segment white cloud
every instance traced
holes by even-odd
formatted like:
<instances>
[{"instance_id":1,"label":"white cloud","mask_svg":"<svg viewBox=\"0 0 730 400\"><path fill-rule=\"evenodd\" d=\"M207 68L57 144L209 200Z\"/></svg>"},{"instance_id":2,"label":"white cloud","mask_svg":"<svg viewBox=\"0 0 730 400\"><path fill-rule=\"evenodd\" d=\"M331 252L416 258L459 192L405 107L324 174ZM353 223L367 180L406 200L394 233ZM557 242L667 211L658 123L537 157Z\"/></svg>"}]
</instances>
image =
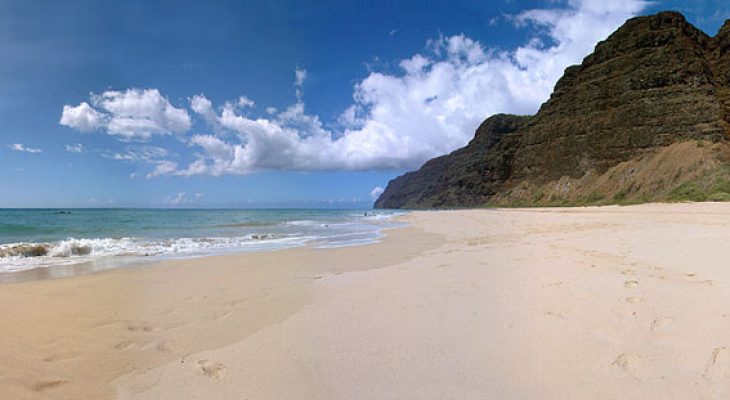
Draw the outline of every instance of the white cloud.
<instances>
[{"instance_id":1,"label":"white cloud","mask_svg":"<svg viewBox=\"0 0 730 400\"><path fill-rule=\"evenodd\" d=\"M297 89L297 103L278 113L271 111L272 118L250 118L237 112L233 107L225 106L215 120L224 129L237 134L235 141L215 136L195 135L189 144L201 150L196 160L177 173L185 175L207 174L211 175L242 174L265 169L289 170L372 169L409 169L419 167L424 161L463 146L472 138L475 129L487 116L497 113L533 114L549 96L555 83L567 66L578 63L603 39L626 19L642 10L647 4L639 0L623 0L612 2L587 0L569 2L568 7L527 11L509 19L519 27L532 26L540 32L514 51L491 49L463 34L430 40L427 52L401 60L401 74L371 73L355 87L354 104L346 109L338 120L343 129L337 132L326 129L317 116L305 114L300 88L306 77L306 70L296 69L294 85Z\"/></svg>"},{"instance_id":2,"label":"white cloud","mask_svg":"<svg viewBox=\"0 0 730 400\"><path fill-rule=\"evenodd\" d=\"M164 160L157 162L156 166L153 171L148 174L147 178L163 175L167 175L171 174L177 170L178 164L171 161Z\"/></svg>"},{"instance_id":3,"label":"white cloud","mask_svg":"<svg viewBox=\"0 0 730 400\"><path fill-rule=\"evenodd\" d=\"M373 201L377 200L380 195L384 192L384 188L380 186L377 186L373 188L370 193L370 196Z\"/></svg>"},{"instance_id":4,"label":"white cloud","mask_svg":"<svg viewBox=\"0 0 730 400\"><path fill-rule=\"evenodd\" d=\"M82 132L89 132L100 128L105 124L103 122L105 115L95 110L87 102L83 102L75 107L65 105L63 108L62 116L60 120L60 124L74 128Z\"/></svg>"},{"instance_id":5,"label":"white cloud","mask_svg":"<svg viewBox=\"0 0 730 400\"><path fill-rule=\"evenodd\" d=\"M258 117L250 115L254 101L245 96L217 107L202 94L191 97L189 106L209 126L209 134L196 133L183 139L193 150L193 160L180 167L165 155L147 158L155 167L148 177L166 174L186 175L240 175L262 170L335 170L414 169L427 160L463 146L471 139L477 126L487 117L496 113L533 114L547 98L566 67L578 63L602 40L625 20L641 11L648 3L642 0L570 0L561 7L531 10L503 18L519 29L528 29L532 33L521 47L511 50L492 48L464 35L442 36L428 42L425 51L399 61L399 73L372 72L354 87L353 102L336 120L336 129L324 125L318 116L306 113L302 90L308 72L298 67L295 72L296 103L282 110L269 107ZM173 107L157 90L130 89L124 92L112 91L91 98L93 108L85 103L75 107L66 106L60 123L82 130L104 129L109 133L125 139L145 139L154 134L188 131L191 125L187 111Z\"/></svg>"},{"instance_id":6,"label":"white cloud","mask_svg":"<svg viewBox=\"0 0 730 400\"><path fill-rule=\"evenodd\" d=\"M191 97L190 104L192 110L196 113L202 116L206 122L210 126L216 126L217 122L217 117L211 101L202 94Z\"/></svg>"},{"instance_id":7,"label":"white cloud","mask_svg":"<svg viewBox=\"0 0 730 400\"><path fill-rule=\"evenodd\" d=\"M295 70L295 78L294 85L296 89L295 90L296 97L298 102L301 102L303 95L302 86L307 77L307 72L305 69L297 68Z\"/></svg>"},{"instance_id":8,"label":"white cloud","mask_svg":"<svg viewBox=\"0 0 730 400\"><path fill-rule=\"evenodd\" d=\"M168 205L175 206L187 203L189 201L186 197L186 193L184 192L180 192L173 196L167 196L162 202Z\"/></svg>"},{"instance_id":9,"label":"white cloud","mask_svg":"<svg viewBox=\"0 0 730 400\"><path fill-rule=\"evenodd\" d=\"M166 196L163 200L163 204L170 206L178 206L189 205L195 203L196 199L202 198L202 193L195 193L193 198L188 198L187 193L183 191L184 192L179 192L174 195Z\"/></svg>"},{"instance_id":10,"label":"white cloud","mask_svg":"<svg viewBox=\"0 0 730 400\"><path fill-rule=\"evenodd\" d=\"M304 82L307 77L307 71L304 69L297 68L296 70L295 68L295 80L294 85L298 87L302 86Z\"/></svg>"},{"instance_id":11,"label":"white cloud","mask_svg":"<svg viewBox=\"0 0 730 400\"><path fill-rule=\"evenodd\" d=\"M18 152L24 152L33 154L40 153L44 150L37 148L27 147L22 144L18 143L14 143L16 144L7 145L9 149Z\"/></svg>"},{"instance_id":12,"label":"white cloud","mask_svg":"<svg viewBox=\"0 0 730 400\"><path fill-rule=\"evenodd\" d=\"M104 152L100 155L104 157L120 161L124 161L146 163L155 163L170 155L169 151L161 147L145 145L141 146L135 145L126 145L123 152Z\"/></svg>"},{"instance_id":13,"label":"white cloud","mask_svg":"<svg viewBox=\"0 0 730 400\"><path fill-rule=\"evenodd\" d=\"M255 104L255 102L247 97L245 96L240 96L238 102L238 106L243 108L248 107L253 107Z\"/></svg>"},{"instance_id":14,"label":"white cloud","mask_svg":"<svg viewBox=\"0 0 730 400\"><path fill-rule=\"evenodd\" d=\"M66 152L75 153L83 153L85 148L83 144L80 143L69 145L65 145Z\"/></svg>"},{"instance_id":15,"label":"white cloud","mask_svg":"<svg viewBox=\"0 0 730 400\"><path fill-rule=\"evenodd\" d=\"M145 176L148 178L163 175L168 175L174 173L179 165L175 162L165 158L178 156L176 154L172 154L166 149L161 147L146 145L126 145L123 151L114 152L106 151L100 153L102 157L114 160L132 163L138 163L142 164L153 165L154 169ZM138 174L134 172L129 175L130 179L134 179Z\"/></svg>"},{"instance_id":16,"label":"white cloud","mask_svg":"<svg viewBox=\"0 0 730 400\"><path fill-rule=\"evenodd\" d=\"M243 174L258 170L272 169L281 170L321 170L331 168L333 160L340 156L334 153L337 149L333 145L331 134L325 130L317 117L304 114L302 102L297 104L278 114L275 120L259 119L250 119L237 113L232 107L226 106L217 120L222 127L238 134L240 143L229 143L218 137L211 135L194 135L190 141L190 145L200 149L197 160L192 163L184 170L177 173L184 175L205 175Z\"/></svg>"},{"instance_id":17,"label":"white cloud","mask_svg":"<svg viewBox=\"0 0 730 400\"><path fill-rule=\"evenodd\" d=\"M191 124L190 117L185 109L175 107L156 89L128 89L124 91L106 91L99 95L91 94L91 105L85 102L76 107L64 106L60 124L85 132L97 129L104 129L108 134L117 136L125 140L148 140L152 135L177 133L189 131Z\"/></svg>"}]
</instances>

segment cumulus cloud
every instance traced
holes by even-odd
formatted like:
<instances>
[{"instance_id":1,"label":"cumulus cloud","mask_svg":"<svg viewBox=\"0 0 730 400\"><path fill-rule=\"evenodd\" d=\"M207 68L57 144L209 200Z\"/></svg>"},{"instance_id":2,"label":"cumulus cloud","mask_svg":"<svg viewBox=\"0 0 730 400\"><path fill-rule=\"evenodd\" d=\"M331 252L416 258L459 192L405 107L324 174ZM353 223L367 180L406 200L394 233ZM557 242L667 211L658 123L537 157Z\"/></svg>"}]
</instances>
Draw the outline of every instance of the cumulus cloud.
<instances>
[{"instance_id":1,"label":"cumulus cloud","mask_svg":"<svg viewBox=\"0 0 730 400\"><path fill-rule=\"evenodd\" d=\"M37 148L27 147L22 144L18 143L8 145L8 149L18 152L24 152L33 154L40 153L44 150Z\"/></svg>"},{"instance_id":2,"label":"cumulus cloud","mask_svg":"<svg viewBox=\"0 0 730 400\"><path fill-rule=\"evenodd\" d=\"M203 95L196 95L191 98L190 103L191 109L196 113L202 116L206 122L210 125L215 124L216 118L216 114L213 108L212 102Z\"/></svg>"},{"instance_id":3,"label":"cumulus cloud","mask_svg":"<svg viewBox=\"0 0 730 400\"><path fill-rule=\"evenodd\" d=\"M261 170L325 170L414 169L429 159L449 152L466 144L473 136L475 128L487 117L496 113L533 114L547 98L566 67L578 63L603 39L626 19L640 12L648 3L642 0L570 0L559 7L529 10L516 15L506 16L503 20L531 33L522 46L509 50L493 48L465 35L441 36L429 41L423 52L401 60L397 73L372 72L354 86L353 101L331 125L325 125L318 116L306 112L302 89L307 77L307 71L297 67L294 77L296 103L281 110L268 106L260 116L252 116L253 101L245 96L217 107L203 94L193 96L189 107L206 122L210 131L197 133L183 139L192 149L193 160L177 168L171 162L163 166L158 159L152 174L209 175L245 174ZM182 131L191 124L185 111L173 107L155 90L147 96L158 99L154 104L155 113L144 112L132 107L125 108L124 118L144 122L127 125L136 127L127 137L144 138L154 133ZM65 108L62 123L81 130L102 127L112 134L121 134L109 121L122 114L115 108L110 108L96 96L92 96L92 105ZM137 90L132 97L126 92L112 92L111 100L121 96L138 99L144 96ZM176 110L173 123L161 117L166 109Z\"/></svg>"},{"instance_id":4,"label":"cumulus cloud","mask_svg":"<svg viewBox=\"0 0 730 400\"><path fill-rule=\"evenodd\" d=\"M153 171L148 174L147 178L163 175L167 175L172 173L177 170L178 164L171 161L164 160L156 163L156 166Z\"/></svg>"},{"instance_id":5,"label":"cumulus cloud","mask_svg":"<svg viewBox=\"0 0 730 400\"><path fill-rule=\"evenodd\" d=\"M65 144L65 148L67 152L74 153L83 153L85 148L83 144L79 143L76 144L66 145Z\"/></svg>"},{"instance_id":6,"label":"cumulus cloud","mask_svg":"<svg viewBox=\"0 0 730 400\"><path fill-rule=\"evenodd\" d=\"M255 103L254 101L245 96L240 96L238 100L238 106L242 108L248 107L252 107L256 104Z\"/></svg>"},{"instance_id":7,"label":"cumulus cloud","mask_svg":"<svg viewBox=\"0 0 730 400\"><path fill-rule=\"evenodd\" d=\"M303 103L297 103L276 115L274 120L260 118L252 119L238 113L230 104L225 106L217 118L217 123L224 129L237 135L237 142L228 142L218 136L210 135L194 135L188 144L198 150L197 159L186 168L176 173L183 175L207 175L244 174L257 170L322 170L331 169L335 160L341 156L331 133L324 129L318 117L305 114Z\"/></svg>"},{"instance_id":8,"label":"cumulus cloud","mask_svg":"<svg viewBox=\"0 0 730 400\"><path fill-rule=\"evenodd\" d=\"M380 186L376 186L371 190L370 195L371 199L374 201L378 199L380 195L384 192L384 188Z\"/></svg>"},{"instance_id":9,"label":"cumulus cloud","mask_svg":"<svg viewBox=\"0 0 730 400\"><path fill-rule=\"evenodd\" d=\"M77 106L73 107L66 104L63 108L62 116L60 120L60 124L74 128L82 132L90 132L103 126L104 115L93 108L86 102L82 102Z\"/></svg>"},{"instance_id":10,"label":"cumulus cloud","mask_svg":"<svg viewBox=\"0 0 730 400\"><path fill-rule=\"evenodd\" d=\"M647 3L637 0L621 0L614 2L585 0L568 2L568 7L525 11L508 19L519 28L528 27L536 33L523 45L511 51L494 49L464 35L442 36L429 42L426 52L401 60L399 74L372 72L354 87L354 103L341 114L337 121L342 128L339 132L327 129L317 116L306 113L300 89L306 77L306 70L296 69L294 85L297 89L297 103L280 112L272 111L269 118L250 118L229 105L214 117L216 125L237 135L236 140L214 136L196 136L188 143L199 150L197 159L179 173L185 175L243 174L262 169L293 170L323 170L410 169L419 167L424 161L463 146L473 137L474 130L485 117L497 113L532 114L547 97L567 66L578 63L590 52L595 44L644 7Z\"/></svg>"},{"instance_id":11,"label":"cumulus cloud","mask_svg":"<svg viewBox=\"0 0 730 400\"><path fill-rule=\"evenodd\" d=\"M64 106L60 124L85 132L100 129L105 130L108 134L117 136L125 140L148 140L152 135L178 133L188 131L192 125L188 112L184 109L175 107L156 89L128 89L124 91L106 91L101 94L91 94L91 104L84 102L77 106Z\"/></svg>"}]
</instances>

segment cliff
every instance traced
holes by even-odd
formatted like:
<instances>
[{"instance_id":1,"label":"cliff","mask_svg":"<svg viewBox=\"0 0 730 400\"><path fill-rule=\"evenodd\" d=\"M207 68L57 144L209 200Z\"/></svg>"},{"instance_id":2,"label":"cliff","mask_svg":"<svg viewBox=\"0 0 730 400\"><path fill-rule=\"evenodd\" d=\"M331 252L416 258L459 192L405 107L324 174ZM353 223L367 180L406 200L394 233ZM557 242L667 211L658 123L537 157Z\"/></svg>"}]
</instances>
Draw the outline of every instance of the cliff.
<instances>
[{"instance_id":1,"label":"cliff","mask_svg":"<svg viewBox=\"0 0 730 400\"><path fill-rule=\"evenodd\" d=\"M655 15L633 18L596 46L580 65L568 67L549 98L534 116L495 115L483 122L469 145L450 154L430 160L420 169L392 180L374 206L381 208L466 207L493 205L553 205L598 204L646 201L719 199L730 196L730 179L728 140L730 132L730 21L726 22L716 37L710 37L687 22L680 13L663 12Z\"/></svg>"}]
</instances>

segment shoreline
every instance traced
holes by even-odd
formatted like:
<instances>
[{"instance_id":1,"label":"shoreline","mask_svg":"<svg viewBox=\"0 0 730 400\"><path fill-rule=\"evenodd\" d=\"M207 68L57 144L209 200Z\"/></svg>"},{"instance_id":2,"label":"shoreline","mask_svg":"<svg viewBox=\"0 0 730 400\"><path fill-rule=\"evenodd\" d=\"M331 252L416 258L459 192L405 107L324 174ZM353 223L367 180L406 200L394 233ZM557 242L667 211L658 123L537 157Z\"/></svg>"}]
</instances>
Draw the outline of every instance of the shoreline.
<instances>
[{"instance_id":1,"label":"shoreline","mask_svg":"<svg viewBox=\"0 0 730 400\"><path fill-rule=\"evenodd\" d=\"M730 230L730 203L695 203L604 207L413 212L405 217L411 226L390 230L380 244L332 249L299 248L272 252L169 261L142 268L127 268L70 278L0 285L0 336L0 392L13 399L52 398L148 399L237 398L275 399L320 398L596 398L600 399L689 398L724 398L730 394L730 308L730 274L724 249Z\"/></svg>"},{"instance_id":2,"label":"shoreline","mask_svg":"<svg viewBox=\"0 0 730 400\"><path fill-rule=\"evenodd\" d=\"M267 247L251 249L242 248L218 249L210 249L204 252L187 254L167 254L147 256L101 256L94 260L86 260L64 264L56 264L42 265L31 268L8 271L0 271L0 285L11 283L16 283L39 280L71 278L84 275L102 273L118 269L137 268L155 265L161 263L216 257L234 256L283 251L295 249L322 249L356 247L377 244L386 238L385 232L407 226L404 217L409 212L404 212L391 217L393 222L406 225L382 226L374 231L374 237L365 242L331 246L326 246L324 241L320 238L312 239L302 243L279 247Z\"/></svg>"},{"instance_id":3,"label":"shoreline","mask_svg":"<svg viewBox=\"0 0 730 400\"><path fill-rule=\"evenodd\" d=\"M116 398L111 382L126 374L142 371L193 352L234 343L264 327L282 321L313 300L311 285L324 275L384 267L405 258L414 257L439 241L435 235L421 233L416 227L391 228L380 242L368 245L320 249L311 246L254 253L243 253L161 261L140 266L120 268L56 279L46 279L0 284L0 313L3 317L0 333L4 339L0 351L0 385L0 392L15 399L36 398L40 394L52 393L55 398ZM414 241L409 245L403 245L402 241Z\"/></svg>"},{"instance_id":4,"label":"shoreline","mask_svg":"<svg viewBox=\"0 0 730 400\"><path fill-rule=\"evenodd\" d=\"M397 225L391 219L403 212L311 209L291 210L216 210L196 209L174 210L118 209L101 210L85 209L76 212L59 214L50 210L0 210L4 223L0 230L0 281L16 281L26 279L60 277L144 263L219 255L278 250L309 245L319 247L338 247L376 242L382 237L381 229ZM17 273L34 269L38 271L8 277L6 273Z\"/></svg>"}]
</instances>

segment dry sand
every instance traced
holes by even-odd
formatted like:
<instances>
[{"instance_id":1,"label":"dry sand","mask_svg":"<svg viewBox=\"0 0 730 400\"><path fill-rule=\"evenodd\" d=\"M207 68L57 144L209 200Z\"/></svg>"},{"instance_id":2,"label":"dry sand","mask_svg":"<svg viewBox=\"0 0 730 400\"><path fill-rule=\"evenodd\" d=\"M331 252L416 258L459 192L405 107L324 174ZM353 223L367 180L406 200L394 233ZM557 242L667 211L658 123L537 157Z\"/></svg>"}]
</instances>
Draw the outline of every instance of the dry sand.
<instances>
[{"instance_id":1,"label":"dry sand","mask_svg":"<svg viewBox=\"0 0 730 400\"><path fill-rule=\"evenodd\" d=\"M321 250L309 248L257 254L202 258L69 278L0 285L0 399L48 398L197 399L338 399L373 398L432 399L566 399L730 398L730 258L727 251L730 238L730 204L705 203L623 207L415 212L407 217L412 227L390 231L383 243L355 248Z\"/></svg>"}]
</instances>

